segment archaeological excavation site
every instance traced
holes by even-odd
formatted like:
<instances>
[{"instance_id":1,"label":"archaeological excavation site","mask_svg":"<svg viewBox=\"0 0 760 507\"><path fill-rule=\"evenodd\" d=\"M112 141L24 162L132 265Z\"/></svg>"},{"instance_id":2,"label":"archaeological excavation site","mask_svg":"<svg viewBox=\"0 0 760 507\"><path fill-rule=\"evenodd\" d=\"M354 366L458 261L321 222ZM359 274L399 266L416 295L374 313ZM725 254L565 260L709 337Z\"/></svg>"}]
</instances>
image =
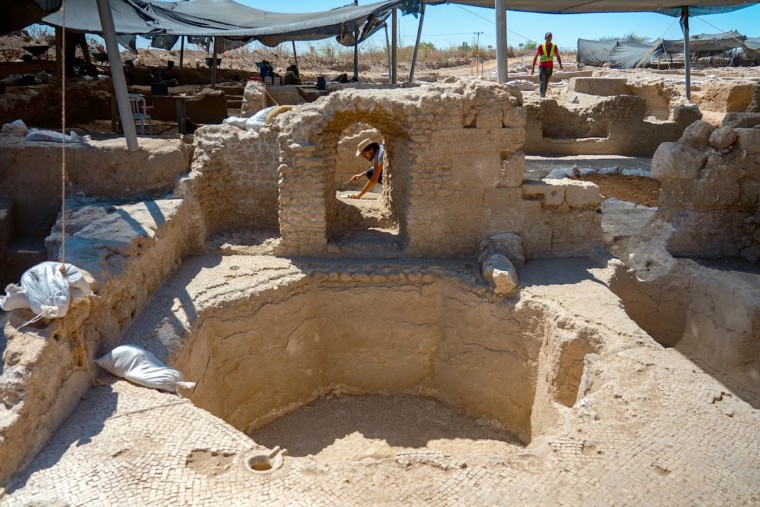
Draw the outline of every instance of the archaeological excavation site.
<instances>
[{"instance_id":1,"label":"archaeological excavation site","mask_svg":"<svg viewBox=\"0 0 760 507\"><path fill-rule=\"evenodd\" d=\"M243 88L242 116L251 117L278 99L280 107L254 130L212 121L187 134L139 135L139 150L128 151L122 135L93 134L82 142L33 141L3 129L0 139L0 277L6 294L0 320L0 505L760 505L760 79L701 78L690 101L670 73L589 71L564 78L541 99L533 86L456 76L402 86L361 83L336 86L308 99L252 79ZM168 389L141 386L140 373L116 375L103 360L125 349L141 351L175 376ZM357 200L350 179L369 165L356 151L366 138L384 146L382 183ZM33 311L41 275L65 281L66 306L56 314Z\"/></svg>"}]
</instances>

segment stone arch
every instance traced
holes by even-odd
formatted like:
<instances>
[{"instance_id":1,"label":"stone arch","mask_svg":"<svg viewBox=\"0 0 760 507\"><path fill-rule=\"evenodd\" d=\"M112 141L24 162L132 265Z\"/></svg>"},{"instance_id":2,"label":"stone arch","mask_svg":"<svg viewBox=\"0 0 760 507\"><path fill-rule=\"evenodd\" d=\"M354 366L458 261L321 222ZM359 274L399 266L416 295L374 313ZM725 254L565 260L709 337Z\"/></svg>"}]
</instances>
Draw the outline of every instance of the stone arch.
<instances>
[{"instance_id":1,"label":"stone arch","mask_svg":"<svg viewBox=\"0 0 760 507\"><path fill-rule=\"evenodd\" d=\"M282 255L323 255L329 252L343 254L328 244L335 203L334 159L340 135L348 126L360 122L372 125L384 136L388 158L389 203L399 224L398 252L391 250L391 256L430 257L457 257L475 255L481 239L498 226L498 232L519 232L524 223L520 188L522 163L505 164L505 160L522 159L513 156L525 140L525 118L518 90L473 80L393 90L349 89L337 92L294 110L298 116L284 115L275 121L279 134L279 222L282 241L277 252ZM516 173L505 187L503 174L505 170ZM507 224L494 220L500 216L508 220Z\"/></svg>"},{"instance_id":2,"label":"stone arch","mask_svg":"<svg viewBox=\"0 0 760 507\"><path fill-rule=\"evenodd\" d=\"M337 189L334 184L335 160L339 141L343 132L352 125L362 123L378 131L382 137L385 148L385 166L383 172L384 183L382 200L384 204L390 208L392 216L397 220L399 228L399 239L403 246L406 232L406 209L408 201L407 175L411 169L406 158L398 156L407 150L409 134L399 122L387 116L385 111L376 112L362 111L347 111L330 118L324 126L320 151L324 159L327 233L328 241L340 232L340 226L337 222L339 207L349 205L331 197L335 195Z\"/></svg>"},{"instance_id":3,"label":"stone arch","mask_svg":"<svg viewBox=\"0 0 760 507\"><path fill-rule=\"evenodd\" d=\"M406 244L406 213L409 201L409 178L414 159L412 151L413 138L420 136L412 131L414 121L391 101L334 101L305 113L309 117L310 128L288 141L286 146L281 143L281 161L290 160L293 164L281 164L280 169L280 218L284 249L289 253L304 254L318 254L326 252L328 241L336 232L335 220L341 203L336 200L335 167L338 145L342 132L354 124L363 123L379 131L385 143L386 161L383 197L399 224L399 241L402 247ZM320 231L303 231L294 223L294 218L301 224L310 224ZM291 208L302 208L301 203L309 206L311 213L303 216L304 210L286 209L284 204ZM293 207L295 192L306 200L297 200Z\"/></svg>"}]
</instances>

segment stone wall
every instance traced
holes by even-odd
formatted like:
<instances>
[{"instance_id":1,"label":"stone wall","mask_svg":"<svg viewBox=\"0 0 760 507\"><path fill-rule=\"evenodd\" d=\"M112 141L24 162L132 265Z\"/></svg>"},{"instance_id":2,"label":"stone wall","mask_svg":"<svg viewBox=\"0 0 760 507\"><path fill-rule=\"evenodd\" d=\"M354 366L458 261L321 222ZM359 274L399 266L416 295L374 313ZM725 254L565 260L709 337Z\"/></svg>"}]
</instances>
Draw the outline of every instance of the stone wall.
<instances>
[{"instance_id":1,"label":"stone wall","mask_svg":"<svg viewBox=\"0 0 760 507\"><path fill-rule=\"evenodd\" d=\"M741 256L753 262L760 262L760 127L750 128L753 118L755 125L760 125L760 114L742 113L735 118L742 128L731 125L733 116L727 116L724 126L717 128L703 121L696 122L688 128L678 142L662 144L655 154L652 163L652 175L662 182L662 190L656 218L673 225L673 230L666 247L673 255L711 258Z\"/></svg>"},{"instance_id":2,"label":"stone wall","mask_svg":"<svg viewBox=\"0 0 760 507\"><path fill-rule=\"evenodd\" d=\"M88 372L96 369L91 359L119 344L122 333L147 303L155 291L178 266L183 256L190 248L191 208L179 199L159 199L124 205L113 203L93 203L74 206L67 212L66 262L77 266L84 274L96 295L75 301L64 318L41 321L21 327L34 316L27 310L16 310L10 314L3 331L6 341L0 375L0 484L6 481L11 473L26 466L91 386L92 380ZM59 228L47 239L55 259L61 239Z\"/></svg>"},{"instance_id":3,"label":"stone wall","mask_svg":"<svg viewBox=\"0 0 760 507\"><path fill-rule=\"evenodd\" d=\"M695 107L670 101L663 83L646 85L639 83L629 85L624 78L572 78L568 84L568 88L559 100L536 100L526 103L526 138L523 148L528 155L610 154L634 156L652 156L660 142L677 140L688 125L702 116Z\"/></svg>"},{"instance_id":4,"label":"stone wall","mask_svg":"<svg viewBox=\"0 0 760 507\"><path fill-rule=\"evenodd\" d=\"M517 151L522 143L524 119L519 90L505 86L474 81L446 83L392 92L376 90L348 90L330 95L317 103L300 107L274 125L280 132L280 230L282 237L282 253L318 255L327 252L327 243L344 229L340 222L339 203L335 200L337 153L341 137L347 127L357 123L367 124L377 130L385 142L386 156L383 194L398 225L403 255L452 257L474 255L481 239L498 231L531 236L525 247L531 256L565 255L586 252L600 244L599 220L595 208L599 200L573 200L571 206L564 202L564 195L558 204L543 206L536 195L523 195L522 184L525 154ZM580 235L561 239L568 222L580 224L571 228Z\"/></svg>"},{"instance_id":5,"label":"stone wall","mask_svg":"<svg viewBox=\"0 0 760 507\"><path fill-rule=\"evenodd\" d=\"M133 152L127 151L124 139L94 140L86 144L68 143L66 149L67 192L71 195L77 195L127 198L171 191L174 187L179 176L188 172L193 147L180 141L154 138L139 138L140 150ZM10 198L14 203L16 235L44 236L48 234L61 207L61 168L62 148L60 144L47 142L28 142L19 137L0 135L0 197Z\"/></svg>"},{"instance_id":6,"label":"stone wall","mask_svg":"<svg viewBox=\"0 0 760 507\"><path fill-rule=\"evenodd\" d=\"M249 228L277 230L278 194L277 171L277 133L267 127L256 133L248 133L234 126L226 124L203 126L195 134L196 147L191 173L183 184L183 195L197 199L203 221L208 234L226 230Z\"/></svg>"}]
</instances>

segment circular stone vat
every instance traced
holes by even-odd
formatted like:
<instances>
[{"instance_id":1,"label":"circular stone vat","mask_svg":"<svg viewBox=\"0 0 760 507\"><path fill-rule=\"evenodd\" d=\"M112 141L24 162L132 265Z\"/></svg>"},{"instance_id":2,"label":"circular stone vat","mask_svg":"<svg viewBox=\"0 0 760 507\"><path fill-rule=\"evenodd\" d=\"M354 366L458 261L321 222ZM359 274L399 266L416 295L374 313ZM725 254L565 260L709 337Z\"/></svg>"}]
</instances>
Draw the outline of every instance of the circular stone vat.
<instances>
[{"instance_id":1,"label":"circular stone vat","mask_svg":"<svg viewBox=\"0 0 760 507\"><path fill-rule=\"evenodd\" d=\"M340 267L317 273L288 277L278 274L278 281L251 288L244 297L231 294L215 307L198 308L201 315L175 365L189 378L201 379L192 396L192 401L247 434L327 394L349 395L394 393L430 397L475 418L495 421L526 444L556 421L556 402L570 407L575 403L583 369L583 356L596 351L591 334L565 329L555 310L548 310L540 303L520 304L494 296L477 272L399 263L385 265L369 274L344 273Z\"/></svg>"}]
</instances>

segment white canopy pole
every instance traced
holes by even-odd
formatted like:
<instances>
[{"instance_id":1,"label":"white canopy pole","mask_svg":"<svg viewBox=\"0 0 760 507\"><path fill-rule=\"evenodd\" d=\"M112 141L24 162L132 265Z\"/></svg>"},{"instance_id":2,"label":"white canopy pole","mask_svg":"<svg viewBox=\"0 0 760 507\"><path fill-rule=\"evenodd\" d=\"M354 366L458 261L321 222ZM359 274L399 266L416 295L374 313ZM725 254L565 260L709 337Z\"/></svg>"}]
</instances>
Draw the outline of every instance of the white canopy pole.
<instances>
[{"instance_id":1,"label":"white canopy pole","mask_svg":"<svg viewBox=\"0 0 760 507\"><path fill-rule=\"evenodd\" d=\"M508 76L507 43L506 30L507 30L506 7L506 0L495 0L496 36L496 51L497 63L498 83L506 83Z\"/></svg>"},{"instance_id":2,"label":"white canopy pole","mask_svg":"<svg viewBox=\"0 0 760 507\"><path fill-rule=\"evenodd\" d=\"M691 101L690 65L689 22L689 7L685 5L682 9L681 19L684 38L684 51L685 85L686 99Z\"/></svg>"},{"instance_id":3,"label":"white canopy pole","mask_svg":"<svg viewBox=\"0 0 760 507\"><path fill-rule=\"evenodd\" d=\"M119 53L112 14L109 0L96 0L101 23L103 37L105 41L111 71L112 83L114 88L123 130L129 151L135 151L139 149L136 133L135 123L132 115L125 76Z\"/></svg>"},{"instance_id":4,"label":"white canopy pole","mask_svg":"<svg viewBox=\"0 0 760 507\"><path fill-rule=\"evenodd\" d=\"M424 20L425 8L425 4L424 1L421 5L421 10L416 41L411 64L409 82L413 82L414 75L418 53L423 25Z\"/></svg>"}]
</instances>

